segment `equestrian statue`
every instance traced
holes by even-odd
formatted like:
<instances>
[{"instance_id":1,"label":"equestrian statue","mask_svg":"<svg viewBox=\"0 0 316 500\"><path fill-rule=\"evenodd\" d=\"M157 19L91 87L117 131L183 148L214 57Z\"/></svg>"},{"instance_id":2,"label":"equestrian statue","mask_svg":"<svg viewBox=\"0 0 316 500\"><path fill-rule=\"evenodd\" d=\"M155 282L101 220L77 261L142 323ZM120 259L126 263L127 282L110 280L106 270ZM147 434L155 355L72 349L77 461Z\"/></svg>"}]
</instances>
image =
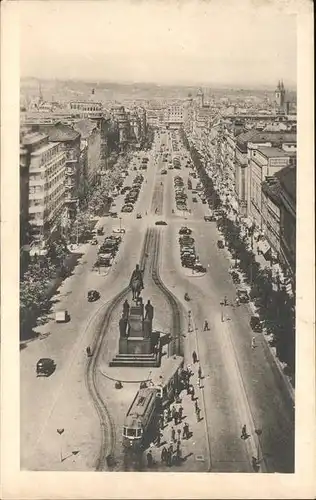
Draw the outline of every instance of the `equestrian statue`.
<instances>
[{"instance_id":1,"label":"equestrian statue","mask_svg":"<svg viewBox=\"0 0 316 500\"><path fill-rule=\"evenodd\" d=\"M139 297L141 292L144 288L143 281L142 272L139 268L139 265L137 264L132 274L129 285L132 290L132 295L133 293L132 299L136 301Z\"/></svg>"}]
</instances>

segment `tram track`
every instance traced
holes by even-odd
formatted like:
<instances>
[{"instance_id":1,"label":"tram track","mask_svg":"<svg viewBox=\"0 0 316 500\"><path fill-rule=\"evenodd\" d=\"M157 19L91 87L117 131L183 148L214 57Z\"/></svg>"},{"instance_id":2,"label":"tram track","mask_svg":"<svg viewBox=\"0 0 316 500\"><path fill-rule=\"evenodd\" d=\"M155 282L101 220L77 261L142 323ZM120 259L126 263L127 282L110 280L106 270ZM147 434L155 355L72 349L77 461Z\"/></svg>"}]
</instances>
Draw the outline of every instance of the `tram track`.
<instances>
[{"instance_id":1,"label":"tram track","mask_svg":"<svg viewBox=\"0 0 316 500\"><path fill-rule=\"evenodd\" d=\"M97 381L97 368L102 352L102 348L106 334L108 330L113 312L124 299L130 291L129 285L112 298L110 302L103 305L105 309L101 314L98 327L95 336L95 340L92 346L93 356L88 359L86 374L86 385L92 402L96 410L99 419L101 435L99 451L95 466L95 471L103 471L109 468L108 457L113 457L116 444L116 437L115 426L109 410L100 393ZM140 260L140 268L145 271L149 259L149 266L147 269L154 283L165 296L170 306L172 313L172 337L177 339L177 342L172 342L172 347L171 354L183 355L183 346L179 335L181 327L181 305L173 294L168 289L161 280L159 273L159 259L160 231L155 228L148 228L145 235ZM101 307L96 314L100 314Z\"/></svg>"},{"instance_id":2,"label":"tram track","mask_svg":"<svg viewBox=\"0 0 316 500\"><path fill-rule=\"evenodd\" d=\"M110 302L104 304L105 309L101 316L95 336L94 344L92 345L93 355L88 360L85 379L89 395L98 415L101 433L101 439L99 452L95 467L95 471L102 471L107 470L107 459L112 456L115 448L116 442L115 426L107 406L103 400L98 387L96 378L98 362L102 353L102 347L110 322L112 314L120 302L126 297L130 290L129 286L114 296ZM145 268L149 253L150 246L153 235L152 231L147 230L144 240L140 260L140 265L141 269ZM101 311L103 306L102 305L91 319L91 323Z\"/></svg>"}]
</instances>

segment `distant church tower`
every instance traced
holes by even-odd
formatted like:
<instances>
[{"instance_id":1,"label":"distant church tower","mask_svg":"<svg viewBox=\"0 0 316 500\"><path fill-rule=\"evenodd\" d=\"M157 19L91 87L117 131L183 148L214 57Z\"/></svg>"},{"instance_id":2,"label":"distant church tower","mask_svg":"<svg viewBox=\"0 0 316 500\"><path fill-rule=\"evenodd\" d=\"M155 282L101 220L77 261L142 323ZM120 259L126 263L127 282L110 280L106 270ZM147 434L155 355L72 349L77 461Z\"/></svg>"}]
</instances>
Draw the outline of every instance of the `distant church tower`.
<instances>
[{"instance_id":1,"label":"distant church tower","mask_svg":"<svg viewBox=\"0 0 316 500\"><path fill-rule=\"evenodd\" d=\"M277 88L275 92L275 98L277 106L279 110L280 111L284 111L285 103L285 90L284 86L283 81L279 81L278 84Z\"/></svg>"},{"instance_id":2,"label":"distant church tower","mask_svg":"<svg viewBox=\"0 0 316 500\"><path fill-rule=\"evenodd\" d=\"M204 106L204 95L202 89L199 89L198 93L197 94L197 98L198 106L201 108L205 107Z\"/></svg>"}]
</instances>

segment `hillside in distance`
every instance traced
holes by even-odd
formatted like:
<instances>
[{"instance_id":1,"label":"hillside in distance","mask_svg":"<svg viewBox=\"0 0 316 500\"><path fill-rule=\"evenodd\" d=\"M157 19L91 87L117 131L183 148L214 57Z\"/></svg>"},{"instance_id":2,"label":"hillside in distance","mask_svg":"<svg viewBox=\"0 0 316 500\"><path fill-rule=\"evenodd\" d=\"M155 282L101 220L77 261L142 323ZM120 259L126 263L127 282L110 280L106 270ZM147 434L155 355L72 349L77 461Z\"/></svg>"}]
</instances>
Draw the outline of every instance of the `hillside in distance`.
<instances>
[{"instance_id":1,"label":"hillside in distance","mask_svg":"<svg viewBox=\"0 0 316 500\"><path fill-rule=\"evenodd\" d=\"M26 95L30 98L38 97L40 88L44 100L49 100L66 101L79 99L84 100L89 99L94 88L94 99L102 101L116 101L121 102L131 100L152 100L161 99L165 100L172 99L186 99L190 93L194 98L200 86L168 85L160 85L153 83L137 83L91 82L76 80L60 81L62 80L39 80L35 78L25 78L21 80L21 94ZM266 96L272 97L275 89L262 86L262 89L256 89L228 86L222 87L202 86L206 99L209 97L219 98L223 97L238 98L242 99L251 96L262 98Z\"/></svg>"}]
</instances>

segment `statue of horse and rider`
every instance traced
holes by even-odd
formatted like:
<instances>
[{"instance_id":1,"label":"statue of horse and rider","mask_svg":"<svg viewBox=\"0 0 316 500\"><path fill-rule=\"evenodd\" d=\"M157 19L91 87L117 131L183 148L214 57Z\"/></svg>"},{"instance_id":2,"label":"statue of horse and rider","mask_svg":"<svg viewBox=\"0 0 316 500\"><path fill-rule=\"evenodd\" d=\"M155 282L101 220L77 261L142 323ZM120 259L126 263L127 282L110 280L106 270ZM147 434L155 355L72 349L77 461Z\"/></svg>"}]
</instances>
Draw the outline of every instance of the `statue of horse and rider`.
<instances>
[{"instance_id":1,"label":"statue of horse and rider","mask_svg":"<svg viewBox=\"0 0 316 500\"><path fill-rule=\"evenodd\" d=\"M132 294L133 294L132 298L133 300L137 300L139 298L141 291L144 287L143 282L142 272L139 268L139 265L137 264L132 274L129 285L132 290Z\"/></svg>"}]
</instances>

